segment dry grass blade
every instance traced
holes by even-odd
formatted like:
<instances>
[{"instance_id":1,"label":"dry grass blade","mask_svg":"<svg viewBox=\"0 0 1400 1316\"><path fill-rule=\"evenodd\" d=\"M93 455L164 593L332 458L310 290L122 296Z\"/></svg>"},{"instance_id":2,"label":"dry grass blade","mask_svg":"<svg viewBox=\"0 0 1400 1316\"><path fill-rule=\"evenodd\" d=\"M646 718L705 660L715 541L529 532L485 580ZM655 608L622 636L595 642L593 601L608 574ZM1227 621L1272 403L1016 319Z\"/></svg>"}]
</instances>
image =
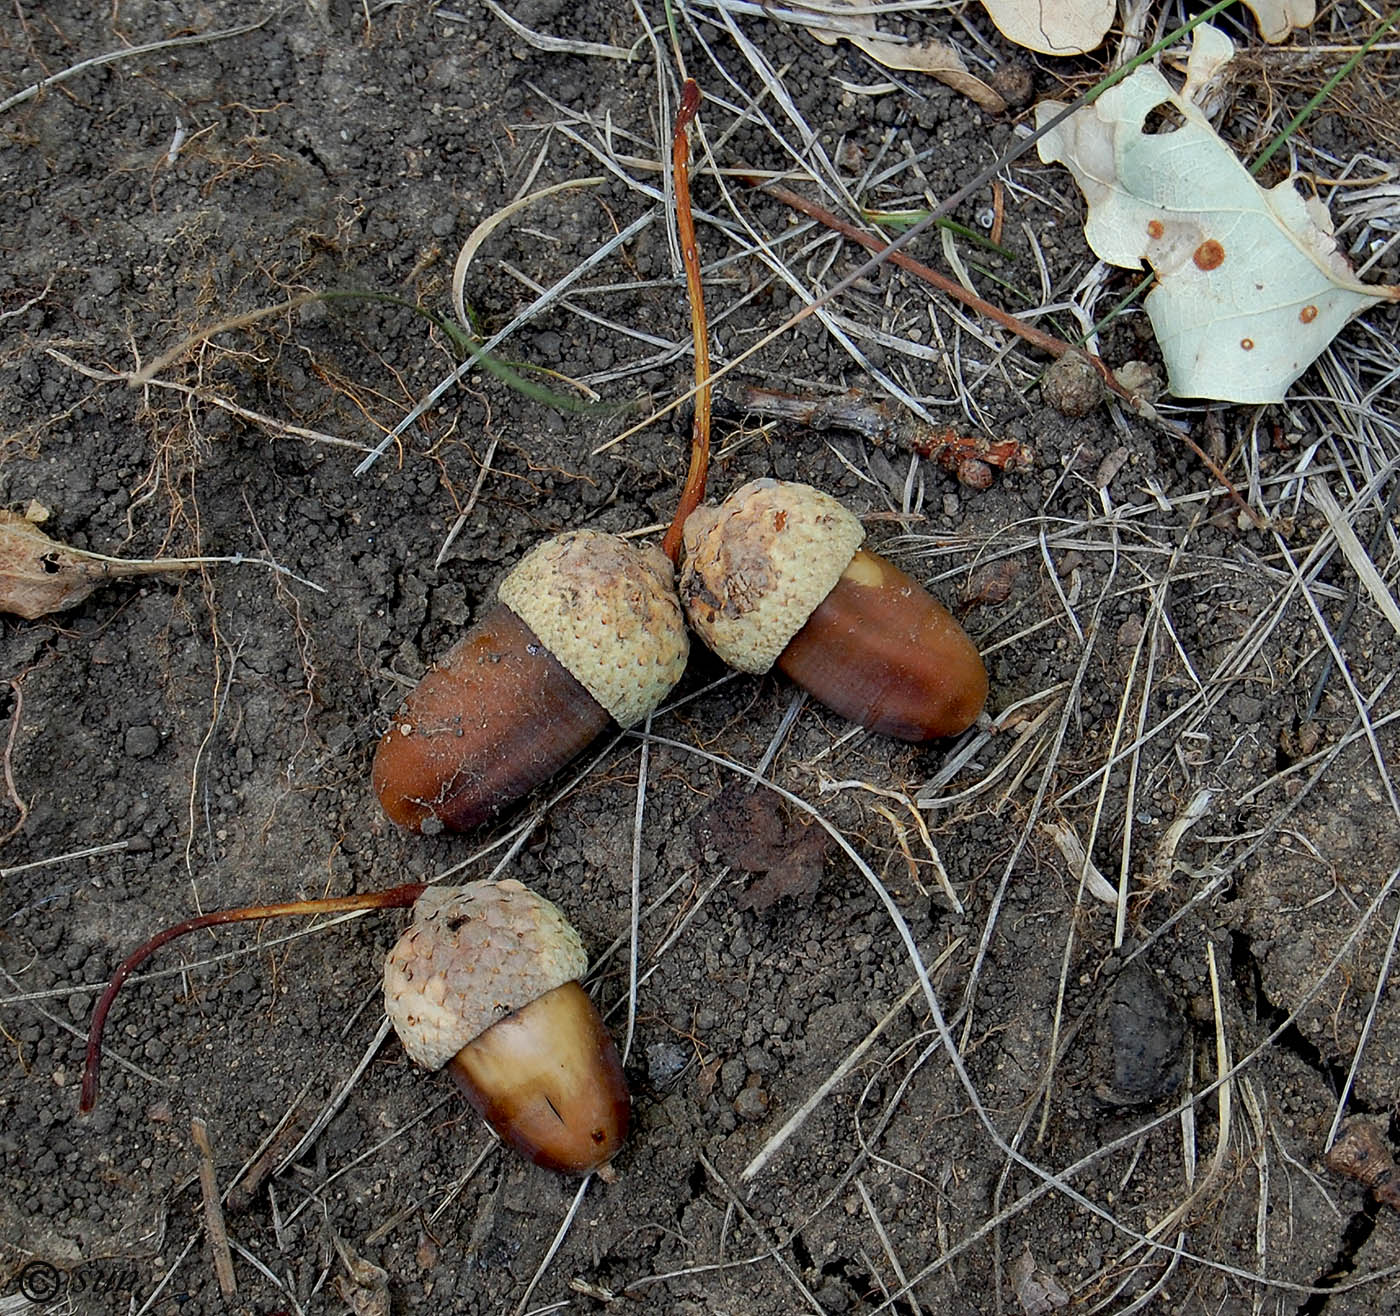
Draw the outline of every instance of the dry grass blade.
<instances>
[{"instance_id":1,"label":"dry grass blade","mask_svg":"<svg viewBox=\"0 0 1400 1316\"><path fill-rule=\"evenodd\" d=\"M475 335L476 329L465 304L465 287L468 270L478 250L501 225L534 203L560 193L578 188L596 187L606 180L596 175L579 179L569 180L546 187L516 199L493 213L476 225L460 249L454 265L452 277L452 296L454 308L462 329L470 335Z\"/></svg>"},{"instance_id":2,"label":"dry grass blade","mask_svg":"<svg viewBox=\"0 0 1400 1316\"><path fill-rule=\"evenodd\" d=\"M354 474L362 477L407 430L431 409L444 395L461 382L478 362L544 309L562 298L566 291L649 225L655 217L652 212L643 214L604 243L481 345L453 371L436 385L408 412L355 469Z\"/></svg>"},{"instance_id":3,"label":"dry grass blade","mask_svg":"<svg viewBox=\"0 0 1400 1316\"><path fill-rule=\"evenodd\" d=\"M1353 530L1351 521L1343 511L1326 482L1321 477L1315 476L1308 481L1308 497L1321 510L1347 561L1379 610L1395 631L1400 635L1400 605Z\"/></svg>"},{"instance_id":4,"label":"dry grass blade","mask_svg":"<svg viewBox=\"0 0 1400 1316\"><path fill-rule=\"evenodd\" d=\"M164 39L134 46L126 46L81 61L45 78L0 102L0 114L32 99L48 88L65 82L87 70L171 49L205 44L233 38L259 29L269 21L269 17L263 17L254 22L206 33Z\"/></svg>"},{"instance_id":5,"label":"dry grass blade","mask_svg":"<svg viewBox=\"0 0 1400 1316\"><path fill-rule=\"evenodd\" d=\"M594 57L629 62L635 57L634 51L605 43L582 41L545 35L528 28L513 17L495 0L485 0L486 7L514 33L533 47L546 52L586 58Z\"/></svg>"}]
</instances>

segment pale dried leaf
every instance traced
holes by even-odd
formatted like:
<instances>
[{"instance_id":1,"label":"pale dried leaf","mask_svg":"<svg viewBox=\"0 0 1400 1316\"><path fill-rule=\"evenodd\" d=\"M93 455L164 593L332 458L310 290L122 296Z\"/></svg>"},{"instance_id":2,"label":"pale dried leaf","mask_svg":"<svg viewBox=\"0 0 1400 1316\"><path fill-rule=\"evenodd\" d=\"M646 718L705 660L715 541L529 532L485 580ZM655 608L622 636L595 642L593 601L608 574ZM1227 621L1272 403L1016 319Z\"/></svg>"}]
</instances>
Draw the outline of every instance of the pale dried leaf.
<instances>
[{"instance_id":1,"label":"pale dried leaf","mask_svg":"<svg viewBox=\"0 0 1400 1316\"><path fill-rule=\"evenodd\" d=\"M1116 13L1116 0L981 0L987 12L1003 35L1016 44L1042 54L1066 56L1085 53L1099 46L1107 33Z\"/></svg>"},{"instance_id":2,"label":"pale dried leaf","mask_svg":"<svg viewBox=\"0 0 1400 1316\"><path fill-rule=\"evenodd\" d=\"M392 1305L386 1270L358 1255L343 1239L336 1235L333 1242L348 1273L348 1277L338 1276L336 1282L338 1294L354 1316L390 1316Z\"/></svg>"},{"instance_id":3,"label":"pale dried leaf","mask_svg":"<svg viewBox=\"0 0 1400 1316\"><path fill-rule=\"evenodd\" d=\"M0 609L30 620L75 606L106 581L126 576L149 574L188 568L189 564L146 560L136 561L107 558L71 548L52 539L26 517L0 509Z\"/></svg>"},{"instance_id":4,"label":"pale dried leaf","mask_svg":"<svg viewBox=\"0 0 1400 1316\"><path fill-rule=\"evenodd\" d=\"M1255 16L1261 35L1266 42L1277 43L1286 40L1293 30L1309 26L1317 15L1314 0L1244 0L1245 5Z\"/></svg>"},{"instance_id":5,"label":"pale dried leaf","mask_svg":"<svg viewBox=\"0 0 1400 1316\"><path fill-rule=\"evenodd\" d=\"M1289 180L1262 190L1192 102L1175 92L1157 69L1144 66L1044 136L1039 143L1041 159L1067 164L1088 201L1085 238L1101 260L1131 269L1151 265L1158 282L1145 301L1168 371L1170 390L1177 395L1247 403L1278 402L1351 317L1379 301L1400 299L1400 288L1358 283L1335 241L1324 207L1306 202ZM1175 130L1148 135L1142 131L1148 113L1167 104L1183 119ZM1217 67L1226 37L1204 25L1195 35ZM1037 127L1046 123L1065 107L1051 100L1037 105Z\"/></svg>"},{"instance_id":6,"label":"pale dried leaf","mask_svg":"<svg viewBox=\"0 0 1400 1316\"><path fill-rule=\"evenodd\" d=\"M1041 830L1058 848L1068 867L1071 877L1077 881L1082 880L1086 889L1096 898L1111 906L1116 906L1118 902L1118 892L1091 860L1077 834L1067 823L1041 823Z\"/></svg>"},{"instance_id":7,"label":"pale dried leaf","mask_svg":"<svg viewBox=\"0 0 1400 1316\"><path fill-rule=\"evenodd\" d=\"M813 26L813 34L826 44L835 44L838 39L848 40L881 65L894 70L921 73L931 76L971 99L990 112L1001 113L1007 109L1005 98L969 71L958 52L950 45L937 41L907 42L878 30L874 15L868 12L847 14L824 12L821 26ZM856 3L856 0L841 0L842 3Z\"/></svg>"}]
</instances>

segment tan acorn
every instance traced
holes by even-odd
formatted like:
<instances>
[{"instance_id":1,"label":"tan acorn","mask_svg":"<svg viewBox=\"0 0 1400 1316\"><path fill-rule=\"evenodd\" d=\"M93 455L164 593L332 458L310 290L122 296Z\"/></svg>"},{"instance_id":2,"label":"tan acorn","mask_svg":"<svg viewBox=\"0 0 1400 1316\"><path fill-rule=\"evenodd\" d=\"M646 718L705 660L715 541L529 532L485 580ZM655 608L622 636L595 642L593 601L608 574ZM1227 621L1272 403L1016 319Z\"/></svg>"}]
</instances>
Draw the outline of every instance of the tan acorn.
<instances>
[{"instance_id":1,"label":"tan acorn","mask_svg":"<svg viewBox=\"0 0 1400 1316\"><path fill-rule=\"evenodd\" d=\"M688 638L675 589L671 564L661 551L600 532L576 530L540 544L503 580L494 605L422 680L404 702L376 748L372 785L391 820L416 831L472 828L531 791L579 753L612 722L629 727L652 713L681 677L688 654Z\"/></svg>"},{"instance_id":2,"label":"tan acorn","mask_svg":"<svg viewBox=\"0 0 1400 1316\"><path fill-rule=\"evenodd\" d=\"M409 1056L427 1069L447 1068L472 1105L503 1141L542 1167L582 1176L607 1163L623 1143L630 1118L630 1100L617 1049L595 1006L578 981L588 962L578 935L556 906L513 880L425 890L414 905L414 921L389 954L384 971L385 1009Z\"/></svg>"},{"instance_id":3,"label":"tan acorn","mask_svg":"<svg viewBox=\"0 0 1400 1316\"><path fill-rule=\"evenodd\" d=\"M743 485L717 507L700 506L685 521L680 595L692 629L728 664L748 673L765 673L775 665L821 702L852 721L899 739L921 741L959 734L977 720L988 694L987 674L976 647L952 615L915 580L881 556L860 548L865 536L860 521L834 498L805 484L762 479Z\"/></svg>"}]
</instances>

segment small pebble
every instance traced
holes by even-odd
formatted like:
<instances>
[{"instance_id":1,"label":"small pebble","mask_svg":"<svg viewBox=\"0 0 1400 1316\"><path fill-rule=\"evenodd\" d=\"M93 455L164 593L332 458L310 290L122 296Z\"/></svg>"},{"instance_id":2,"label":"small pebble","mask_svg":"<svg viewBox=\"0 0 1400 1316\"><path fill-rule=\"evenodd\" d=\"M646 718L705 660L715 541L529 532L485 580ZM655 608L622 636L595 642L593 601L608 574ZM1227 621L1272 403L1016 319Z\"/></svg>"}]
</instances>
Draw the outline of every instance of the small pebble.
<instances>
[{"instance_id":1,"label":"small pebble","mask_svg":"<svg viewBox=\"0 0 1400 1316\"><path fill-rule=\"evenodd\" d=\"M752 1121L757 1121L766 1117L769 1101L768 1093L759 1087L746 1087L739 1092L734 1102L734 1109L741 1118Z\"/></svg>"},{"instance_id":2,"label":"small pebble","mask_svg":"<svg viewBox=\"0 0 1400 1316\"><path fill-rule=\"evenodd\" d=\"M1073 418L1085 417L1099 404L1103 396L1103 385L1097 370L1081 352L1067 352L1048 368L1042 383L1042 392L1045 402L1064 415Z\"/></svg>"},{"instance_id":3,"label":"small pebble","mask_svg":"<svg viewBox=\"0 0 1400 1316\"><path fill-rule=\"evenodd\" d=\"M143 759L151 757L159 750L161 743L160 733L153 725L128 727L124 739L124 749L127 756L132 758Z\"/></svg>"}]
</instances>

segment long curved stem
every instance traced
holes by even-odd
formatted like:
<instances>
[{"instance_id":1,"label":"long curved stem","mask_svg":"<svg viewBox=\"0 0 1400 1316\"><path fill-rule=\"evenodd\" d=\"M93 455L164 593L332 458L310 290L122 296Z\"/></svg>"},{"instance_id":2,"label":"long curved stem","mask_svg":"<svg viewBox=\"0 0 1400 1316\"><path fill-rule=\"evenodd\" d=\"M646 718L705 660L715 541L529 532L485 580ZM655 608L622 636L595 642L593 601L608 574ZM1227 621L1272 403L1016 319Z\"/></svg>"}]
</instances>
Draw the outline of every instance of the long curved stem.
<instances>
[{"instance_id":1,"label":"long curved stem","mask_svg":"<svg viewBox=\"0 0 1400 1316\"><path fill-rule=\"evenodd\" d=\"M673 563L679 563L684 522L704 497L709 462L711 423L710 359L699 255L689 189L688 127L698 110L702 96L694 79L685 79L673 137L672 169L675 193L676 220L690 303L694 350L696 390L690 461L686 480L679 497L676 513L661 546Z\"/></svg>"},{"instance_id":2,"label":"long curved stem","mask_svg":"<svg viewBox=\"0 0 1400 1316\"><path fill-rule=\"evenodd\" d=\"M114 973L93 1012L87 1044L79 1110L86 1115L95 1107L99 1093L99 1070L106 1020L116 996L127 977L158 949L178 937L205 928L226 924L286 916L327 914L374 909L406 908L412 905L425 889L425 884L414 882L379 892L238 908L213 912L189 919L164 929L130 954Z\"/></svg>"}]
</instances>

